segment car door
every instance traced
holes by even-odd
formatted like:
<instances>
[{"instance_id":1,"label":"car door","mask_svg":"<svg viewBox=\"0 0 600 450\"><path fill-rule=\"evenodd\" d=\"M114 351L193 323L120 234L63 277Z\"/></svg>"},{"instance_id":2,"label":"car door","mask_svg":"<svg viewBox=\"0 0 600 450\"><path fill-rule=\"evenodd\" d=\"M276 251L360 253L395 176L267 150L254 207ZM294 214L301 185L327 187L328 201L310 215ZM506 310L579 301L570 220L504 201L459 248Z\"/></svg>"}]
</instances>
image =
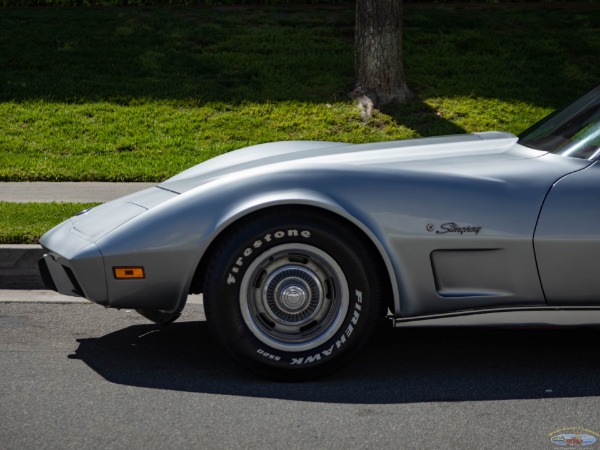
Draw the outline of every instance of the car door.
<instances>
[{"instance_id":1,"label":"car door","mask_svg":"<svg viewBox=\"0 0 600 450\"><path fill-rule=\"evenodd\" d=\"M548 305L563 305L568 306L600 304L600 162L595 162L584 169L567 175L556 182L550 190L542 208L534 236L534 245L539 274Z\"/></svg>"}]
</instances>

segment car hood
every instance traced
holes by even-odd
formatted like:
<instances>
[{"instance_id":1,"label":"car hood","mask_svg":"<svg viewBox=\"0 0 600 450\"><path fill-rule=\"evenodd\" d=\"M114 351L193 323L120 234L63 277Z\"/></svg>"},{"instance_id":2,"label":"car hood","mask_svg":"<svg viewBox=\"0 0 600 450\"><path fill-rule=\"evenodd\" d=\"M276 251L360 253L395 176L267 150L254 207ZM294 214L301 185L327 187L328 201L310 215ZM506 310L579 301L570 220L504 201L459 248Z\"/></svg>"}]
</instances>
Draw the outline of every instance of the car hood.
<instances>
[{"instance_id":1,"label":"car hood","mask_svg":"<svg viewBox=\"0 0 600 450\"><path fill-rule=\"evenodd\" d=\"M405 169L409 168L425 170L429 168L447 166L451 157L453 163L470 161L484 157L491 161L519 157L514 154L507 155L507 151L515 146L518 138L511 133L497 132L480 133L365 144L352 144L317 141L288 141L263 144L245 148L227 153L195 166L163 182L160 187L173 192L182 193L199 186L226 176L241 176L244 172L259 168L263 171L271 165L273 171L281 172L287 169L296 169L301 166L316 168L330 166L338 167L347 166L376 166L388 169L398 168Z\"/></svg>"}]
</instances>

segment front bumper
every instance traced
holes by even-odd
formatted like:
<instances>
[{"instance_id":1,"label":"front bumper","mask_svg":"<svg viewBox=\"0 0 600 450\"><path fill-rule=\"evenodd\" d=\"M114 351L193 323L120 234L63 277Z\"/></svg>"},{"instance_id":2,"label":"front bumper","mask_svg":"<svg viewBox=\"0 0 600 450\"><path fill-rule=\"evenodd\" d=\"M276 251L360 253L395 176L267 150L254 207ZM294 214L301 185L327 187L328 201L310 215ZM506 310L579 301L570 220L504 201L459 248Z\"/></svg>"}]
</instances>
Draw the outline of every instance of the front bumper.
<instances>
[{"instance_id":1,"label":"front bumper","mask_svg":"<svg viewBox=\"0 0 600 450\"><path fill-rule=\"evenodd\" d=\"M38 262L39 270L44 284L50 289L65 295L80 297L84 297L83 291L79 283L73 273L71 269L58 263L54 257L50 254L45 254Z\"/></svg>"},{"instance_id":2,"label":"front bumper","mask_svg":"<svg viewBox=\"0 0 600 450\"><path fill-rule=\"evenodd\" d=\"M64 295L84 297L89 300L104 305L108 305L108 297L103 258L101 253L97 246L84 235L74 230L71 222L67 220L44 235L40 241L46 253L37 264L43 280L47 287Z\"/></svg>"},{"instance_id":3,"label":"front bumper","mask_svg":"<svg viewBox=\"0 0 600 450\"><path fill-rule=\"evenodd\" d=\"M65 295L80 297L85 297L83 290L73 272L70 268L59 263L52 254L47 253L38 262L39 270L44 284L50 289ZM176 320L181 315L179 310L170 313L161 311L153 310L136 309L137 312L146 318L160 325L166 325ZM96 302L108 306L108 302Z\"/></svg>"},{"instance_id":4,"label":"front bumper","mask_svg":"<svg viewBox=\"0 0 600 450\"><path fill-rule=\"evenodd\" d=\"M108 305L108 298L105 278L104 274L102 257L98 254L97 258L75 258L70 260L51 252L45 254L38 262L38 266L43 282L48 288L64 295L80 297L84 297L89 300L104 305Z\"/></svg>"}]
</instances>

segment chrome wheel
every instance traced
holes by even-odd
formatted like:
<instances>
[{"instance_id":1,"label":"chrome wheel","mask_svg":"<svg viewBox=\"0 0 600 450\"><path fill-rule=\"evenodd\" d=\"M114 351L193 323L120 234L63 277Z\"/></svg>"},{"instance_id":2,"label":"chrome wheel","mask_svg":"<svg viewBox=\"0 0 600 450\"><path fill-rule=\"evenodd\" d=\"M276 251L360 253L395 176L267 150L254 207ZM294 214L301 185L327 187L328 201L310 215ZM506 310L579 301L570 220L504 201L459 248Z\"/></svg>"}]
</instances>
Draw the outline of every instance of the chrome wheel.
<instances>
[{"instance_id":1,"label":"chrome wheel","mask_svg":"<svg viewBox=\"0 0 600 450\"><path fill-rule=\"evenodd\" d=\"M295 352L310 350L324 343L338 331L348 311L349 297L347 281L342 270L335 260L322 250L310 245L296 243L277 246L261 254L248 268L241 283L239 303L244 320L249 329L256 338L270 347L284 351Z\"/></svg>"}]
</instances>

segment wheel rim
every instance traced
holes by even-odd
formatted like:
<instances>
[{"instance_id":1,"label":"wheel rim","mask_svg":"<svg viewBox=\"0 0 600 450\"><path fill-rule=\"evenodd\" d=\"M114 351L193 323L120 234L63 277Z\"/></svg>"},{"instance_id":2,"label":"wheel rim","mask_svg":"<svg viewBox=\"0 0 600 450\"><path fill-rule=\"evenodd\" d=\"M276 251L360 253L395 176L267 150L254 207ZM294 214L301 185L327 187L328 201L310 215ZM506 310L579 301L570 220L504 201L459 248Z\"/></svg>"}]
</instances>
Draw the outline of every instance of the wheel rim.
<instances>
[{"instance_id":1,"label":"wheel rim","mask_svg":"<svg viewBox=\"0 0 600 450\"><path fill-rule=\"evenodd\" d=\"M347 282L343 271L334 259L323 251L313 246L302 244L285 244L273 248L263 253L250 265L241 282L240 297L241 312L248 327L255 337L272 348L294 352L310 350L324 343L338 331L348 310L349 299Z\"/></svg>"}]
</instances>

